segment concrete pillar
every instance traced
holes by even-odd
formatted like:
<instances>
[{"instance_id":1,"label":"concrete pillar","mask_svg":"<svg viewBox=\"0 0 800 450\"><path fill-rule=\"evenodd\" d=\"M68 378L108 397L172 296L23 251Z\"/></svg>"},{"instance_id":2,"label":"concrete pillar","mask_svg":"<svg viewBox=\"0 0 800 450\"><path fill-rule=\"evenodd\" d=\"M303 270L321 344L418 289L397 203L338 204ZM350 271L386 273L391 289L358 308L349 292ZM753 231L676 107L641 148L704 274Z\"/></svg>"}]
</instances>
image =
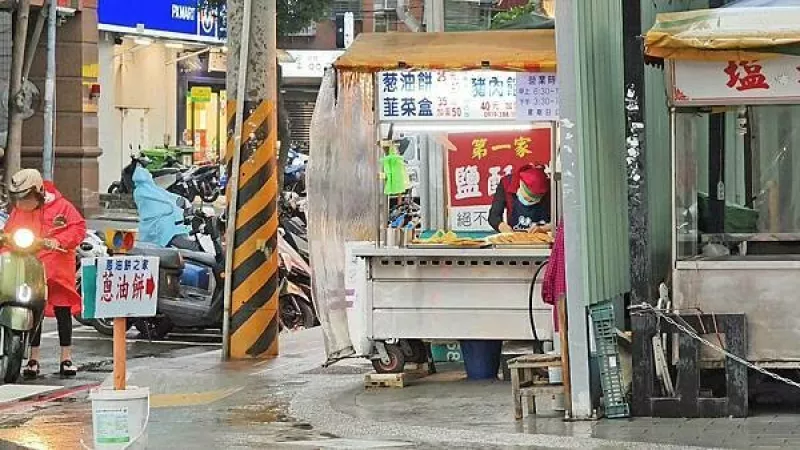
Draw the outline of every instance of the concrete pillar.
<instances>
[{"instance_id":1,"label":"concrete pillar","mask_svg":"<svg viewBox=\"0 0 800 450\"><path fill-rule=\"evenodd\" d=\"M630 290L626 167L623 51L622 40L622 2L605 2L602 8L584 0L559 0L556 12L556 33L561 119L561 152L567 281L567 307L573 418L580 419L591 417L594 409L590 375L587 306L607 301L614 301L615 312L622 312L619 299Z\"/></svg>"},{"instance_id":2,"label":"concrete pillar","mask_svg":"<svg viewBox=\"0 0 800 450\"><path fill-rule=\"evenodd\" d=\"M86 214L97 210L98 167L97 158L100 154L98 136L97 99L90 99L90 85L97 82L98 55L97 46L98 35L96 1L84 1L82 10L78 11L75 16L67 19L58 29L56 40L56 109L55 158L54 181L64 195ZM24 123L23 131L22 166L41 168L44 129L41 105L35 115ZM31 71L30 78L43 94L46 69L46 40L42 38Z\"/></svg>"},{"instance_id":3,"label":"concrete pillar","mask_svg":"<svg viewBox=\"0 0 800 450\"><path fill-rule=\"evenodd\" d=\"M101 93L98 112L99 144L103 154L99 157L99 189L104 192L114 182L119 180L121 169L124 163L120 132L121 126L121 113L116 107L116 102L118 87L117 73L114 55L115 49L113 38L110 34L102 33L98 43L99 67L99 83L101 87Z\"/></svg>"}]
</instances>

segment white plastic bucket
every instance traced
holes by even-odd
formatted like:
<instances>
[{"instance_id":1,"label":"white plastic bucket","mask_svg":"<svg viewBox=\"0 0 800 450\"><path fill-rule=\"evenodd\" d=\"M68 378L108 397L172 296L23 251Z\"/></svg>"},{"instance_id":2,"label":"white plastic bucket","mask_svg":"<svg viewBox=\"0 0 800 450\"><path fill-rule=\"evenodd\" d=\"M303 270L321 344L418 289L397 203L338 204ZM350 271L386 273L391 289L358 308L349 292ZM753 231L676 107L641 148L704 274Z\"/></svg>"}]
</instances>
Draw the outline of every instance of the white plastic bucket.
<instances>
[{"instance_id":1,"label":"white plastic bucket","mask_svg":"<svg viewBox=\"0 0 800 450\"><path fill-rule=\"evenodd\" d=\"M147 448L147 440L146 429L149 418L149 388L129 387L125 390L117 391L110 387L101 387L91 392L94 445L95 450L142 449Z\"/></svg>"}]
</instances>

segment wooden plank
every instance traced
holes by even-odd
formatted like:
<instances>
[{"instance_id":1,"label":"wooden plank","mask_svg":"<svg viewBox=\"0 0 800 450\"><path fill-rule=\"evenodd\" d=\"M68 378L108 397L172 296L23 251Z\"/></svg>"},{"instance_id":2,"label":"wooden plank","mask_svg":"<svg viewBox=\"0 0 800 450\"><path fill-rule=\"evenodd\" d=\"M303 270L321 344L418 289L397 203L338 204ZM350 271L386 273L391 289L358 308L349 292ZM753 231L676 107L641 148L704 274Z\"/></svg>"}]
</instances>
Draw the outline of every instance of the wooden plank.
<instances>
[{"instance_id":1,"label":"wooden plank","mask_svg":"<svg viewBox=\"0 0 800 450\"><path fill-rule=\"evenodd\" d=\"M688 335L681 332L678 336L679 355L680 355L677 366L677 377L678 383L676 393L680 400L680 407L683 417L689 418L698 417L698 397L700 385L699 372L697 365L699 358L699 351L698 342Z\"/></svg>"},{"instance_id":2,"label":"wooden plank","mask_svg":"<svg viewBox=\"0 0 800 450\"><path fill-rule=\"evenodd\" d=\"M654 409L655 404L650 401L654 396L654 362L652 346L652 337L655 332L655 317L648 315L632 315L631 319L633 334L632 356L633 360L633 374L632 385L633 395L631 407L634 416L659 416Z\"/></svg>"},{"instance_id":3,"label":"wooden plank","mask_svg":"<svg viewBox=\"0 0 800 450\"><path fill-rule=\"evenodd\" d=\"M725 415L742 418L747 417L749 408L748 399L749 395L748 368L730 358L726 358L725 361L727 408ZM745 315L725 317L721 326L726 338L727 350L740 357L746 358L747 352L747 325Z\"/></svg>"},{"instance_id":4,"label":"wooden plank","mask_svg":"<svg viewBox=\"0 0 800 450\"><path fill-rule=\"evenodd\" d=\"M568 334L568 326L566 302L566 298L562 295L557 302L557 315L559 326L559 332L561 355L562 379L564 390L564 402L565 410L571 415L572 406L571 403L571 383L570 364Z\"/></svg>"}]
</instances>

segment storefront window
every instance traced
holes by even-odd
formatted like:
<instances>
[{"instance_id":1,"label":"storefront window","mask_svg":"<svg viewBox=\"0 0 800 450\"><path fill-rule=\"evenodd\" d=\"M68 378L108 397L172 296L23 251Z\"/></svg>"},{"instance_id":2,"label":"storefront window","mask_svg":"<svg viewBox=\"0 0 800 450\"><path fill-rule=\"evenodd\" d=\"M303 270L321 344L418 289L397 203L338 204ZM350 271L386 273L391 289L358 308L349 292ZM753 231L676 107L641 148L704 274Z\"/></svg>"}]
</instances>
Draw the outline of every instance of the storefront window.
<instances>
[{"instance_id":1,"label":"storefront window","mask_svg":"<svg viewBox=\"0 0 800 450\"><path fill-rule=\"evenodd\" d=\"M708 114L678 113L676 123L676 186L676 241L678 259L711 258L751 258L775 255L800 254L800 144L800 131L792 125L800 118L800 106L759 106L732 110L714 118Z\"/></svg>"},{"instance_id":2,"label":"storefront window","mask_svg":"<svg viewBox=\"0 0 800 450\"><path fill-rule=\"evenodd\" d=\"M189 90L186 100L186 128L183 134L183 144L194 147L194 162L214 161L224 157L226 131L225 127L227 98L225 90L210 86L194 86Z\"/></svg>"}]
</instances>

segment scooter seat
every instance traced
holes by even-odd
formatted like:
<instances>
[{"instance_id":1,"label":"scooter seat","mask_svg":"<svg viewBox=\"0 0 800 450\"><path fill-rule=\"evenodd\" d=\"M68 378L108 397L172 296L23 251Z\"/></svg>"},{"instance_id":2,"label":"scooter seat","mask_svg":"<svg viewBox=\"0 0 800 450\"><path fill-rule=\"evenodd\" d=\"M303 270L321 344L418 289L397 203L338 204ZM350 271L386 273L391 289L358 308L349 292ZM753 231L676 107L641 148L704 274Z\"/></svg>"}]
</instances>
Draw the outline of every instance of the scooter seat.
<instances>
[{"instance_id":1,"label":"scooter seat","mask_svg":"<svg viewBox=\"0 0 800 450\"><path fill-rule=\"evenodd\" d=\"M181 249L180 252L184 259L208 266L215 267L217 263L215 256L211 254L204 252L197 252L186 250Z\"/></svg>"},{"instance_id":2,"label":"scooter seat","mask_svg":"<svg viewBox=\"0 0 800 450\"><path fill-rule=\"evenodd\" d=\"M143 256L158 257L160 260L160 268L165 269L180 270L184 268L180 253L177 249L171 248L165 248L152 244L140 242L136 244L129 254L133 256Z\"/></svg>"}]
</instances>

